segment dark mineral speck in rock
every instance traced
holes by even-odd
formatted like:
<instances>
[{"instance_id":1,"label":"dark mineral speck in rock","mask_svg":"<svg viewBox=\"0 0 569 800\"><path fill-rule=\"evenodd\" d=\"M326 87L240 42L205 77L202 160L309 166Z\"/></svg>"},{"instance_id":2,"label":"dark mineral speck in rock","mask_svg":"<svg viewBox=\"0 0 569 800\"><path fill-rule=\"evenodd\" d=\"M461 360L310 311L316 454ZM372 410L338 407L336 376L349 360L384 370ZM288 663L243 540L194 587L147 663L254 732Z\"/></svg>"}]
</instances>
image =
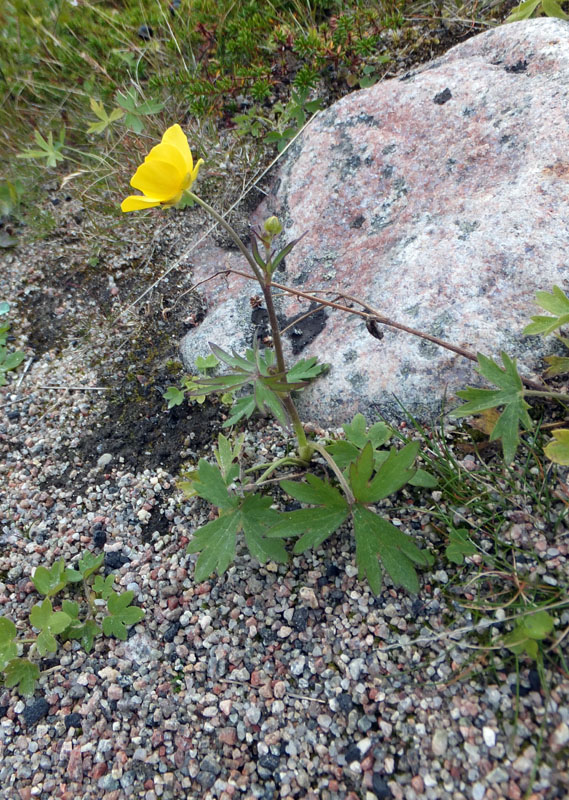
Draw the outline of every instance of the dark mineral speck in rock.
<instances>
[{"instance_id":1,"label":"dark mineral speck in rock","mask_svg":"<svg viewBox=\"0 0 569 800\"><path fill-rule=\"evenodd\" d=\"M49 703L43 698L39 698L26 707L23 712L22 715L27 726L30 726L35 724L47 715L49 710Z\"/></svg>"},{"instance_id":2,"label":"dark mineral speck in rock","mask_svg":"<svg viewBox=\"0 0 569 800\"><path fill-rule=\"evenodd\" d=\"M111 570L119 569L125 564L129 563L130 559L120 551L105 553L104 565L106 569Z\"/></svg>"},{"instance_id":3,"label":"dark mineral speck in rock","mask_svg":"<svg viewBox=\"0 0 569 800\"><path fill-rule=\"evenodd\" d=\"M372 778L372 791L375 795L378 800L388 800L393 797L393 796L384 778L378 773L374 772Z\"/></svg>"},{"instance_id":4,"label":"dark mineral speck in rock","mask_svg":"<svg viewBox=\"0 0 569 800\"><path fill-rule=\"evenodd\" d=\"M441 92L435 95L433 101L435 104L442 105L449 101L453 95L448 87Z\"/></svg>"},{"instance_id":5,"label":"dark mineral speck in rock","mask_svg":"<svg viewBox=\"0 0 569 800\"><path fill-rule=\"evenodd\" d=\"M64 721L66 730L68 730L72 727L76 728L80 728L82 725L82 716L78 713L72 713L65 716Z\"/></svg>"},{"instance_id":6,"label":"dark mineral speck in rock","mask_svg":"<svg viewBox=\"0 0 569 800\"><path fill-rule=\"evenodd\" d=\"M308 619L308 609L303 607L297 607L294 612L291 623L294 629L299 632L303 632L306 630Z\"/></svg>"}]
</instances>

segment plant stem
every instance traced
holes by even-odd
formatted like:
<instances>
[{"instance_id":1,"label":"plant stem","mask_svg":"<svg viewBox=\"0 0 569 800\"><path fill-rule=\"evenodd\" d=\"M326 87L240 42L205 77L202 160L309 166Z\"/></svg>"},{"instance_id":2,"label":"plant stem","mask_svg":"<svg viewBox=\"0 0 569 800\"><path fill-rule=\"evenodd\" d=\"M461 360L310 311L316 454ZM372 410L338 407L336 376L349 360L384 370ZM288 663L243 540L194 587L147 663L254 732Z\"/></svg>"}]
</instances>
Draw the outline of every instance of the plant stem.
<instances>
[{"instance_id":1,"label":"plant stem","mask_svg":"<svg viewBox=\"0 0 569 800\"><path fill-rule=\"evenodd\" d=\"M305 461L301 459L288 456L285 456L269 464L263 464L247 469L244 474L260 469L264 469L264 471L255 482L255 485L258 485L264 481L278 468L289 465L294 466L305 466Z\"/></svg>"},{"instance_id":2,"label":"plant stem","mask_svg":"<svg viewBox=\"0 0 569 800\"><path fill-rule=\"evenodd\" d=\"M313 448L324 458L336 476L348 501L349 505L353 505L355 502L355 498L343 474L333 458L326 450L324 446L319 444L313 444Z\"/></svg>"},{"instance_id":3,"label":"plant stem","mask_svg":"<svg viewBox=\"0 0 569 800\"><path fill-rule=\"evenodd\" d=\"M251 267L255 276L262 288L266 285L262 274L256 262L241 240L239 236L232 226L211 206L190 190L186 194L196 202L214 218L225 230L230 236L242 254L246 259Z\"/></svg>"},{"instance_id":4,"label":"plant stem","mask_svg":"<svg viewBox=\"0 0 569 800\"><path fill-rule=\"evenodd\" d=\"M531 390L524 390L524 396L543 397L569 402L569 395L567 394L554 392Z\"/></svg>"},{"instance_id":5,"label":"plant stem","mask_svg":"<svg viewBox=\"0 0 569 800\"><path fill-rule=\"evenodd\" d=\"M211 206L195 194L190 191L186 193L205 210L225 229L249 264L263 292L270 324L277 363L279 373L286 379L286 369L278 321L271 292L271 281L269 273L263 274L255 260L231 225ZM306 463L310 461L314 449L309 444L291 394L287 392L281 398L289 415L297 440L300 459Z\"/></svg>"}]
</instances>

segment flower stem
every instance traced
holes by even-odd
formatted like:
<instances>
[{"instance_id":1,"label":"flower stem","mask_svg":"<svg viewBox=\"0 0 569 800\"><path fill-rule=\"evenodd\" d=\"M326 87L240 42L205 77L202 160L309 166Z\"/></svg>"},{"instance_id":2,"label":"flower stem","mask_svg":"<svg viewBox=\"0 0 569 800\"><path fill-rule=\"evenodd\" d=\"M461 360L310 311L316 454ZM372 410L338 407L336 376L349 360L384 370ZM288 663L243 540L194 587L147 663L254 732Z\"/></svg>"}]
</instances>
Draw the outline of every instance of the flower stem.
<instances>
[{"instance_id":1,"label":"flower stem","mask_svg":"<svg viewBox=\"0 0 569 800\"><path fill-rule=\"evenodd\" d=\"M225 230L230 236L242 254L246 259L251 267L256 278L262 287L266 285L259 267L233 227L210 205L192 192L188 191L186 194L212 216Z\"/></svg>"},{"instance_id":2,"label":"flower stem","mask_svg":"<svg viewBox=\"0 0 569 800\"><path fill-rule=\"evenodd\" d=\"M187 195L197 203L219 223L230 236L249 264L263 292L271 330L278 370L285 380L286 376L286 367L278 322L271 291L271 277L268 270L264 275L257 263L232 226L210 205L192 192L188 190ZM314 451L308 441L300 418L290 392L284 393L281 398L289 416L297 439L299 456L303 462L309 462Z\"/></svg>"}]
</instances>

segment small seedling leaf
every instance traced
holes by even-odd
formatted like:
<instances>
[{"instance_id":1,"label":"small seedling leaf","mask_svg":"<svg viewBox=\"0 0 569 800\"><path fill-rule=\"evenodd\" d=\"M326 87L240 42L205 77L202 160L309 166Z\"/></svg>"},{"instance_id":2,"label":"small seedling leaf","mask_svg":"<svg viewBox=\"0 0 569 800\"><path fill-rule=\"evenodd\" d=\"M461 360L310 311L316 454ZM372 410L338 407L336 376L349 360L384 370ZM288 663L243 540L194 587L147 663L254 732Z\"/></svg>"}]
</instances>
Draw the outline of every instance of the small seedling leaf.
<instances>
[{"instance_id":1,"label":"small seedling leaf","mask_svg":"<svg viewBox=\"0 0 569 800\"><path fill-rule=\"evenodd\" d=\"M114 574L109 574L105 579L101 575L97 575L93 583L93 591L103 599L107 601L113 592Z\"/></svg>"},{"instance_id":2,"label":"small seedling leaf","mask_svg":"<svg viewBox=\"0 0 569 800\"><path fill-rule=\"evenodd\" d=\"M92 650L94 640L101 632L101 628L92 620L87 620L84 624L71 627L67 632L68 638L79 641L83 649L88 653Z\"/></svg>"},{"instance_id":3,"label":"small seedling leaf","mask_svg":"<svg viewBox=\"0 0 569 800\"><path fill-rule=\"evenodd\" d=\"M67 578L65 574L65 566L64 559L60 559L53 564L49 569L42 566L37 567L32 578L35 587L39 593L49 597L54 595L64 588L67 582Z\"/></svg>"},{"instance_id":4,"label":"small seedling leaf","mask_svg":"<svg viewBox=\"0 0 569 800\"><path fill-rule=\"evenodd\" d=\"M104 561L104 554L102 553L97 556L87 550L79 561L79 570L82 576L85 580L100 569Z\"/></svg>"},{"instance_id":5,"label":"small seedling leaf","mask_svg":"<svg viewBox=\"0 0 569 800\"><path fill-rule=\"evenodd\" d=\"M467 529L460 529L456 530L452 529L449 532L449 544L446 549L445 554L449 561L458 565L462 565L465 557L475 555L478 551L476 547L472 544L468 538L468 533Z\"/></svg>"},{"instance_id":6,"label":"small seedling leaf","mask_svg":"<svg viewBox=\"0 0 569 800\"><path fill-rule=\"evenodd\" d=\"M545 361L550 365L544 374L550 378L569 373L569 357L550 356L545 358Z\"/></svg>"},{"instance_id":7,"label":"small seedling leaf","mask_svg":"<svg viewBox=\"0 0 569 800\"><path fill-rule=\"evenodd\" d=\"M134 592L129 590L120 594L112 592L107 602L107 607L110 615L103 619L103 632L108 636L112 636L124 641L127 637L127 626L135 624L141 620L144 616L144 611L140 608L130 605L134 597Z\"/></svg>"},{"instance_id":8,"label":"small seedling leaf","mask_svg":"<svg viewBox=\"0 0 569 800\"><path fill-rule=\"evenodd\" d=\"M17 656L18 652L17 644L13 641L18 633L15 624L9 619L2 616L0 619L0 670L4 669L7 663Z\"/></svg>"},{"instance_id":9,"label":"small seedling leaf","mask_svg":"<svg viewBox=\"0 0 569 800\"><path fill-rule=\"evenodd\" d=\"M553 438L544 449L545 456L555 463L565 466L569 466L569 429L564 429L560 428L552 431Z\"/></svg>"},{"instance_id":10,"label":"small seedling leaf","mask_svg":"<svg viewBox=\"0 0 569 800\"><path fill-rule=\"evenodd\" d=\"M178 388L179 387L171 386L166 389L163 395L164 399L167 401L167 405L168 409L181 405L184 401L185 397L185 393Z\"/></svg>"}]
</instances>

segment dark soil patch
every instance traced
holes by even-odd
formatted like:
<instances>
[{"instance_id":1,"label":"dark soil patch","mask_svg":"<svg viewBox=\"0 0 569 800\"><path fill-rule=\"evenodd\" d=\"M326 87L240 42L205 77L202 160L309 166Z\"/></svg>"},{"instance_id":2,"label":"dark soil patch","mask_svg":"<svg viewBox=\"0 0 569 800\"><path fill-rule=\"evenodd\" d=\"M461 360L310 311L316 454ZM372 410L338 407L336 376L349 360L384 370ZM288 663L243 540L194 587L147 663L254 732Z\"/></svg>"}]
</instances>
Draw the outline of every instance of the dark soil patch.
<instances>
[{"instance_id":1,"label":"dark soil patch","mask_svg":"<svg viewBox=\"0 0 569 800\"><path fill-rule=\"evenodd\" d=\"M114 456L110 466L120 465L134 472L161 467L174 476L178 473L184 461L182 454L189 450L198 452L211 442L221 426L220 406L213 400L200 405L185 402L181 405L168 410L160 389L165 387L150 385L124 392L120 399L109 403L102 421L94 432L84 437L76 451L91 467L102 454L109 453Z\"/></svg>"}]
</instances>

